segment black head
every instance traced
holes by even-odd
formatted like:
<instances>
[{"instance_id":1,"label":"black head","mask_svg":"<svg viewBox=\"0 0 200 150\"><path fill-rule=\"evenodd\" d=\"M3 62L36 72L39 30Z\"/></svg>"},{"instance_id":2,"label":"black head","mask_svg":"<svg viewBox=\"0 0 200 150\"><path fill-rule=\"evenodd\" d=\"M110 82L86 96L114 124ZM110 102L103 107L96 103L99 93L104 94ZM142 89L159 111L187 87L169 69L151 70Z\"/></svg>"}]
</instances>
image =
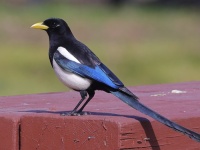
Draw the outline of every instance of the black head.
<instances>
[{"instance_id":1,"label":"black head","mask_svg":"<svg viewBox=\"0 0 200 150\"><path fill-rule=\"evenodd\" d=\"M63 36L61 37L65 36L69 36L67 37L73 36L73 35L69 27L65 21L61 19L57 18L48 18L50 19L46 19L44 22L40 22L35 24L31 26L31 28L40 29L47 31L48 34L50 38L56 36L56 37Z\"/></svg>"}]
</instances>

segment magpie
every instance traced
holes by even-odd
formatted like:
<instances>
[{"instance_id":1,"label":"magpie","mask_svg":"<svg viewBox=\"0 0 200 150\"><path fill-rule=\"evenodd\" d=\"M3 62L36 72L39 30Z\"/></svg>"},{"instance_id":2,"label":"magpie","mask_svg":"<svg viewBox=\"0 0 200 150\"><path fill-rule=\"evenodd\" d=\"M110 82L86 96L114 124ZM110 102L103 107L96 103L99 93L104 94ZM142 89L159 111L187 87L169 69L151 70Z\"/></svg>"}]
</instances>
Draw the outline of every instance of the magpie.
<instances>
[{"instance_id":1,"label":"magpie","mask_svg":"<svg viewBox=\"0 0 200 150\"><path fill-rule=\"evenodd\" d=\"M31 28L40 29L45 30L49 37L49 58L51 65L60 81L65 85L70 88L80 93L81 99L75 107L70 113L70 115L79 115L83 114L83 110L88 103L94 96L96 90L101 90L112 94L133 108L153 118L163 124L175 130L183 133L191 138L196 141L200 142L200 134L197 133L179 125L173 122L161 115L139 102L139 98L135 95L127 88L124 85L116 76L113 72L111 72L91 50L85 45L76 39L68 25L64 20L57 18L49 18L42 22L37 23L32 25ZM87 94L88 98L86 100ZM84 103L83 102L86 99Z\"/></svg>"}]
</instances>

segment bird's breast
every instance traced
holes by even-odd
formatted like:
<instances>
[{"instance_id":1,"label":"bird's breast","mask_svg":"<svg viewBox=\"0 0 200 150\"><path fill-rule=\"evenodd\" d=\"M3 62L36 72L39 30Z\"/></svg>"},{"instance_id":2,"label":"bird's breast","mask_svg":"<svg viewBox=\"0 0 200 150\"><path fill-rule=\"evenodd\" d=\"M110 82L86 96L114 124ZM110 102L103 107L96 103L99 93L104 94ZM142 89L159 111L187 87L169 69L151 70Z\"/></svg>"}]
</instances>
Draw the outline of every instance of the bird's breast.
<instances>
[{"instance_id":1,"label":"bird's breast","mask_svg":"<svg viewBox=\"0 0 200 150\"><path fill-rule=\"evenodd\" d=\"M76 90L81 91L79 90L84 90L88 89L91 84L92 81L86 78L84 78L80 76L75 74L62 69L56 62L53 58L53 67L56 74L60 81L64 83L64 85L65 85L70 88Z\"/></svg>"}]
</instances>

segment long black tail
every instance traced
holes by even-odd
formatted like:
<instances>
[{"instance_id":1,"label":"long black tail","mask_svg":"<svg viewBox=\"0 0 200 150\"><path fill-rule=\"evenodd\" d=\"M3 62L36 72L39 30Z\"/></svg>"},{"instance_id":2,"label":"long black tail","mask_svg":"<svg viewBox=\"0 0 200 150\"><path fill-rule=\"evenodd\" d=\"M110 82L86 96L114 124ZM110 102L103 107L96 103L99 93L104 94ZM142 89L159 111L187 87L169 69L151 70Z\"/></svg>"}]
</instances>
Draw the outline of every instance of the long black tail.
<instances>
[{"instance_id":1,"label":"long black tail","mask_svg":"<svg viewBox=\"0 0 200 150\"><path fill-rule=\"evenodd\" d=\"M153 118L158 121L175 130L183 133L188 136L192 139L197 141L200 142L200 134L197 133L190 130L175 123L166 118L154 111L147 107L141 103L136 99L134 97L127 94L121 91L111 91L111 93L133 108Z\"/></svg>"}]
</instances>

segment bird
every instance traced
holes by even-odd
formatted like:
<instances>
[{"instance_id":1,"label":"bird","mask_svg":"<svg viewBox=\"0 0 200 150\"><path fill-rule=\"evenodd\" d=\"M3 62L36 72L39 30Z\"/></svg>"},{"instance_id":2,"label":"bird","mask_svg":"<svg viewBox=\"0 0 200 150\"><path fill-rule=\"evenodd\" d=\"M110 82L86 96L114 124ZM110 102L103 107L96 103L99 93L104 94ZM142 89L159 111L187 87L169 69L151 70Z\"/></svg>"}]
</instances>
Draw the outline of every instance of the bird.
<instances>
[{"instance_id":1,"label":"bird","mask_svg":"<svg viewBox=\"0 0 200 150\"><path fill-rule=\"evenodd\" d=\"M195 141L200 142L200 134L199 134L176 123L170 120L151 109L140 102L138 97L129 90L109 68L104 65L98 57L83 43L76 39L67 23L63 19L57 18L48 18L42 22L36 23L31 26L31 28L43 30L47 32L49 39L49 53L48 53L51 66L54 70L56 75L62 83L71 89L80 93L81 98L77 105L74 108L68 115L74 116L77 115L84 115L83 110L90 101L94 96L96 90L101 90L112 94L127 104L131 107L151 117L161 123L169 127L186 135Z\"/></svg>"}]
</instances>

